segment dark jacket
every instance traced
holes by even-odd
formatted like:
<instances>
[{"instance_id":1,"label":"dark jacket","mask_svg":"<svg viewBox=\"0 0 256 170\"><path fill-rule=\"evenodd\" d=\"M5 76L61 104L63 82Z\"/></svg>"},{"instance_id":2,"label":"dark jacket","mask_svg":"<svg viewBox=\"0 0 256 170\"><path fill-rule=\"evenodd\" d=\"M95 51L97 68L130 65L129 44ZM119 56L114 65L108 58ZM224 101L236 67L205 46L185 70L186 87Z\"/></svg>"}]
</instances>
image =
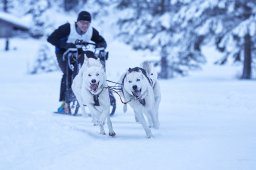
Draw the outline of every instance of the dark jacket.
<instances>
[{"instance_id":1,"label":"dark jacket","mask_svg":"<svg viewBox=\"0 0 256 170\"><path fill-rule=\"evenodd\" d=\"M70 34L70 23L66 23L62 25L51 34L47 39L47 41L56 47L56 53L64 53L69 47L67 42L69 34ZM106 48L107 46L107 44L105 40L94 27L91 40L96 43L96 47L102 47Z\"/></svg>"}]
</instances>

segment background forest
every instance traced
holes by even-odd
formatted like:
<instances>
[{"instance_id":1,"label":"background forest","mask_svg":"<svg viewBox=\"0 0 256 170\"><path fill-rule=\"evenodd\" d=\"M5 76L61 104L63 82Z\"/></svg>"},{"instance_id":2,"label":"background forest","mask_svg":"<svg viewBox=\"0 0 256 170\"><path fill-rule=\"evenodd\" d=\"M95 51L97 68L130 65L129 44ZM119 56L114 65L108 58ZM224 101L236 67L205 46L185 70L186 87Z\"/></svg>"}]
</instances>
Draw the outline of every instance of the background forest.
<instances>
[{"instance_id":1,"label":"background forest","mask_svg":"<svg viewBox=\"0 0 256 170\"><path fill-rule=\"evenodd\" d=\"M147 55L156 56L156 60L151 61L161 67L159 77L165 79L171 78L177 75L187 75L189 71L197 69L206 62L206 58L202 53L202 47L206 45L212 45L222 54L222 58L216 58L215 64L223 65L231 61L242 68L239 78L244 79L250 79L254 77L253 73L255 69L256 39L256 0L148 0L89 0L58 0L54 1L46 0L40 0L36 1L32 0L2 0L0 6L0 10L20 17L29 18L31 22L30 27L30 36L37 38L47 37L52 30L61 24L67 21L58 21L52 16L59 15L67 16L67 20L75 16L79 11L88 9L92 14L94 18L104 29L106 25L111 26L111 36L128 44L136 50L142 50Z\"/></svg>"}]
</instances>

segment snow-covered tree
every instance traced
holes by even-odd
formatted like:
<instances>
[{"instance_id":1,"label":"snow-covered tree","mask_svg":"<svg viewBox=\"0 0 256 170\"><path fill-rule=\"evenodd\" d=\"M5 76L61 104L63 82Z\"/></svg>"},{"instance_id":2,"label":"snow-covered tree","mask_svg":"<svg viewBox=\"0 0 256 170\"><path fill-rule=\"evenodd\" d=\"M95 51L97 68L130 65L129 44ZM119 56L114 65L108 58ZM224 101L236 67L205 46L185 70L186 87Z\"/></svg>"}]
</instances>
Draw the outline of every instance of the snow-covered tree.
<instances>
[{"instance_id":1,"label":"snow-covered tree","mask_svg":"<svg viewBox=\"0 0 256 170\"><path fill-rule=\"evenodd\" d=\"M252 0L237 0L235 1L228 1L228 3L224 4L225 6L224 14L217 18L221 28L216 34L216 45L219 50L223 52L223 56L217 63L221 64L225 64L228 60L228 59L232 58L234 62L239 62L239 63L243 62L243 66L242 70L243 70L241 77L243 79L250 79L252 75L251 69L253 62L252 58L255 57L256 40L251 37L255 37L256 33L256 1Z\"/></svg>"},{"instance_id":2,"label":"snow-covered tree","mask_svg":"<svg viewBox=\"0 0 256 170\"><path fill-rule=\"evenodd\" d=\"M10 0L3 0L1 1L0 2L0 6L1 10L0 11L9 12L14 8L14 4L13 6L14 2Z\"/></svg>"},{"instance_id":3,"label":"snow-covered tree","mask_svg":"<svg viewBox=\"0 0 256 170\"><path fill-rule=\"evenodd\" d=\"M155 53L161 57L162 70L160 76L164 78L171 77L173 72L184 74L189 69L194 69L199 67L199 63L204 63L205 59L201 52L201 45L215 39L217 48L223 51L223 58L219 63L224 63L230 56L242 60L241 55L244 48L244 43L246 29L250 36L255 35L255 5L256 1L252 0L214 0L209 1L201 0L154 0L140 1L120 0L118 7L121 11L118 23L120 31L119 35L127 44L131 44L136 49L149 50Z\"/></svg>"},{"instance_id":4,"label":"snow-covered tree","mask_svg":"<svg viewBox=\"0 0 256 170\"><path fill-rule=\"evenodd\" d=\"M118 23L121 31L119 35L126 43L132 45L134 49L149 50L160 57L161 70L160 77L165 78L171 77L178 73L183 75L187 74L188 69L194 69L199 67L198 63L204 63L205 61L199 49L195 44L200 42L201 40L200 36L195 33L194 27L197 23L183 22L186 17L192 15L187 11L182 11L190 5L183 2L174 2L167 0L160 0L156 1L150 0L141 2L141 1L127 1L121 1L118 8L122 10Z\"/></svg>"},{"instance_id":5,"label":"snow-covered tree","mask_svg":"<svg viewBox=\"0 0 256 170\"><path fill-rule=\"evenodd\" d=\"M54 71L59 70L59 67L57 63L55 55L51 49L50 45L48 43L44 42L43 42L40 47L38 51L37 55L34 59L30 64L28 72L31 74L35 74L45 72L50 72Z\"/></svg>"}]
</instances>

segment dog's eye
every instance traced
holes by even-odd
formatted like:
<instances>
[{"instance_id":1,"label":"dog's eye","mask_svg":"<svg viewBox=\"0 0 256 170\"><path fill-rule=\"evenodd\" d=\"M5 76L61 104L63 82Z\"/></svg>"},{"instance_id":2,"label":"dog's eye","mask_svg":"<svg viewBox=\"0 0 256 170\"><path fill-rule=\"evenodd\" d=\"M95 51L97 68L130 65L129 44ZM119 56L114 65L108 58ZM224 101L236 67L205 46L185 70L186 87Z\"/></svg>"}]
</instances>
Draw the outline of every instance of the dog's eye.
<instances>
[{"instance_id":1,"label":"dog's eye","mask_svg":"<svg viewBox=\"0 0 256 170\"><path fill-rule=\"evenodd\" d=\"M99 76L99 73L97 73L96 76Z\"/></svg>"},{"instance_id":2,"label":"dog's eye","mask_svg":"<svg viewBox=\"0 0 256 170\"><path fill-rule=\"evenodd\" d=\"M131 83L133 82L129 80L128 82Z\"/></svg>"},{"instance_id":3,"label":"dog's eye","mask_svg":"<svg viewBox=\"0 0 256 170\"><path fill-rule=\"evenodd\" d=\"M153 75L153 73L150 74Z\"/></svg>"},{"instance_id":4,"label":"dog's eye","mask_svg":"<svg viewBox=\"0 0 256 170\"><path fill-rule=\"evenodd\" d=\"M89 77L91 77L91 74L88 74Z\"/></svg>"},{"instance_id":5,"label":"dog's eye","mask_svg":"<svg viewBox=\"0 0 256 170\"><path fill-rule=\"evenodd\" d=\"M136 79L137 82L141 81L139 80L141 79Z\"/></svg>"}]
</instances>

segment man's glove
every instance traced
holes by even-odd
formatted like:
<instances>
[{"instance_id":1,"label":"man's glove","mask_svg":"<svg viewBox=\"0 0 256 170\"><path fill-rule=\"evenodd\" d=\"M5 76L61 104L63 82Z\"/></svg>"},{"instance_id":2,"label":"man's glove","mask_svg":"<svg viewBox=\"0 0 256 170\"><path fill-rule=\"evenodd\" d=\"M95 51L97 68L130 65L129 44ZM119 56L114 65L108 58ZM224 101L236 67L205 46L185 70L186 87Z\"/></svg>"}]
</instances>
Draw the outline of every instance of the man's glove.
<instances>
[{"instance_id":1,"label":"man's glove","mask_svg":"<svg viewBox=\"0 0 256 170\"><path fill-rule=\"evenodd\" d=\"M104 50L100 50L98 54L98 56L100 59L101 60L107 60L108 58L108 52L107 52Z\"/></svg>"},{"instance_id":2,"label":"man's glove","mask_svg":"<svg viewBox=\"0 0 256 170\"><path fill-rule=\"evenodd\" d=\"M104 42L100 42L102 43L97 43L96 46L96 48L104 48L104 50L107 46L108 45Z\"/></svg>"}]
</instances>

